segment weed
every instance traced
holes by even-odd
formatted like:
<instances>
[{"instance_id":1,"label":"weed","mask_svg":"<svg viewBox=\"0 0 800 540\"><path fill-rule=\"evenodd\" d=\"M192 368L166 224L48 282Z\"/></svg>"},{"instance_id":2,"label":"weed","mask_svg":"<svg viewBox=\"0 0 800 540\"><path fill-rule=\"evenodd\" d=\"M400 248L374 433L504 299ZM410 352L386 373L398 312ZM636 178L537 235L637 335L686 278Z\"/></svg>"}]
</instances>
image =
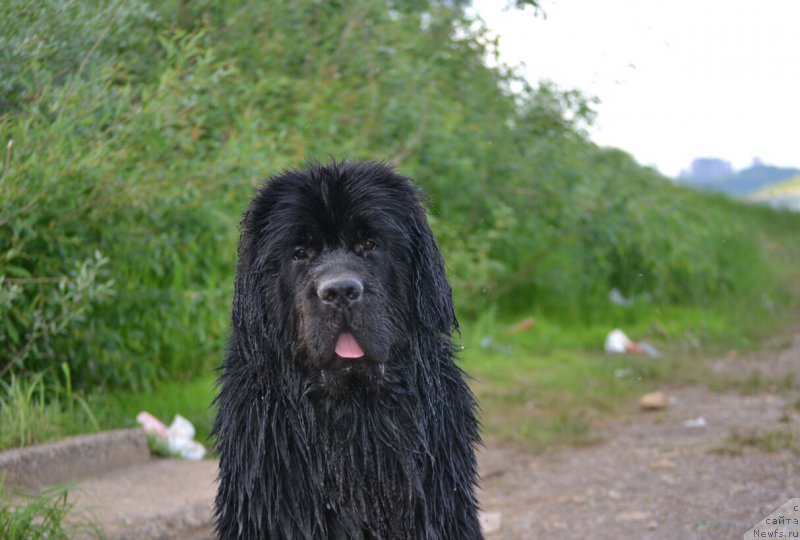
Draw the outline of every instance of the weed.
<instances>
[{"instance_id":1,"label":"weed","mask_svg":"<svg viewBox=\"0 0 800 540\"><path fill-rule=\"evenodd\" d=\"M0 538L7 540L64 540L78 536L82 538L102 538L102 533L95 525L72 516L67 519L73 509L73 505L68 499L68 490L63 487L52 488L34 495L14 493L7 489L0 477Z\"/></svg>"},{"instance_id":2,"label":"weed","mask_svg":"<svg viewBox=\"0 0 800 540\"><path fill-rule=\"evenodd\" d=\"M30 445L56 439L73 434L99 430L99 425L86 400L72 391L70 371L67 365L63 363L62 368L64 382L46 382L44 374L39 373L21 380L12 374L8 381L0 381L0 449Z\"/></svg>"}]
</instances>

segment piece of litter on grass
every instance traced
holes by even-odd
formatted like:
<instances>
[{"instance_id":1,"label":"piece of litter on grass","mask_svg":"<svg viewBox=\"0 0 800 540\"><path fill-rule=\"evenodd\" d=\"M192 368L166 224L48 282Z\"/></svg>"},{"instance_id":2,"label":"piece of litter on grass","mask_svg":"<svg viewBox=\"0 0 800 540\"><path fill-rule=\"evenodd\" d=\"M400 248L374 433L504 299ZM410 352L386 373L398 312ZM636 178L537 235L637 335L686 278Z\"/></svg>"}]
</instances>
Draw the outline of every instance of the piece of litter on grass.
<instances>
[{"instance_id":1,"label":"piece of litter on grass","mask_svg":"<svg viewBox=\"0 0 800 540\"><path fill-rule=\"evenodd\" d=\"M699 428L706 427L707 423L704 417L701 416L694 419L686 420L683 424L684 427L693 428Z\"/></svg>"},{"instance_id":2,"label":"piece of litter on grass","mask_svg":"<svg viewBox=\"0 0 800 540\"><path fill-rule=\"evenodd\" d=\"M657 357L661 356L660 351L650 343L644 342L637 343L631 340L622 330L617 328L611 331L607 336L604 344L604 348L607 353L622 354L631 354L646 355L652 357Z\"/></svg>"},{"instance_id":3,"label":"piece of litter on grass","mask_svg":"<svg viewBox=\"0 0 800 540\"><path fill-rule=\"evenodd\" d=\"M624 354L627 352L627 348L633 343L623 331L619 329L614 329L607 335L604 346L605 352L612 353Z\"/></svg>"},{"instance_id":4,"label":"piece of litter on grass","mask_svg":"<svg viewBox=\"0 0 800 540\"><path fill-rule=\"evenodd\" d=\"M510 354L514 351L510 345L499 343L491 336L487 335L482 338L479 343L480 347L486 349L490 349L494 351L498 352L502 354Z\"/></svg>"},{"instance_id":5,"label":"piece of litter on grass","mask_svg":"<svg viewBox=\"0 0 800 540\"><path fill-rule=\"evenodd\" d=\"M657 348L651 344L647 342L639 342L638 345L642 352L648 356L657 358L661 356L661 352Z\"/></svg>"},{"instance_id":6,"label":"piece of litter on grass","mask_svg":"<svg viewBox=\"0 0 800 540\"><path fill-rule=\"evenodd\" d=\"M658 410L665 409L668 404L668 400L667 395L660 391L649 393L642 396L639 401L641 408L647 410Z\"/></svg>"},{"instance_id":7,"label":"piece of litter on grass","mask_svg":"<svg viewBox=\"0 0 800 540\"><path fill-rule=\"evenodd\" d=\"M629 307L633 305L633 301L625 297L618 288L614 287L609 291L608 298L611 303L625 307Z\"/></svg>"},{"instance_id":8,"label":"piece of litter on grass","mask_svg":"<svg viewBox=\"0 0 800 540\"><path fill-rule=\"evenodd\" d=\"M205 455L206 450L202 444L193 440L196 432L192 423L180 415L176 415L171 425L167 427L158 419L146 411L142 411L137 415L136 419L147 435L153 437L160 447L169 455L190 460L201 460Z\"/></svg>"},{"instance_id":9,"label":"piece of litter on grass","mask_svg":"<svg viewBox=\"0 0 800 540\"><path fill-rule=\"evenodd\" d=\"M518 333L527 330L532 329L535 325L536 320L532 317L526 317L526 318L506 328L504 332L511 333Z\"/></svg>"},{"instance_id":10,"label":"piece of litter on grass","mask_svg":"<svg viewBox=\"0 0 800 540\"><path fill-rule=\"evenodd\" d=\"M634 372L630 369L628 368L626 369L618 369L614 371L614 376L619 379L624 378L631 376Z\"/></svg>"},{"instance_id":11,"label":"piece of litter on grass","mask_svg":"<svg viewBox=\"0 0 800 540\"><path fill-rule=\"evenodd\" d=\"M144 410L137 415L136 420L142 427L146 434L158 437L167 437L167 426L157 418Z\"/></svg>"}]
</instances>

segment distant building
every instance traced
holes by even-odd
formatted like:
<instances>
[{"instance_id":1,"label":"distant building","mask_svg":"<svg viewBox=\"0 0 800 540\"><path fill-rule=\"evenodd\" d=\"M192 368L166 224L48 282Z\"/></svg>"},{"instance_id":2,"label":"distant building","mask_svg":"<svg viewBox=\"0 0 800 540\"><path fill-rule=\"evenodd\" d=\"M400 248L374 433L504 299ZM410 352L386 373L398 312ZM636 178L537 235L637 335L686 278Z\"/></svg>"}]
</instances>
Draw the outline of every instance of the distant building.
<instances>
[{"instance_id":1,"label":"distant building","mask_svg":"<svg viewBox=\"0 0 800 540\"><path fill-rule=\"evenodd\" d=\"M683 171L682 176L701 181L717 180L729 177L733 175L733 169L731 163L717 158L698 158L693 160L689 171Z\"/></svg>"},{"instance_id":2,"label":"distant building","mask_svg":"<svg viewBox=\"0 0 800 540\"><path fill-rule=\"evenodd\" d=\"M775 186L794 178L800 182L800 169L788 167L779 167L766 164L759 158L754 158L750 167L734 172L730 163L721 159L705 157L694 159L689 170L683 170L678 180L697 188L721 192L737 197L754 195L771 186ZM781 199L780 204L796 209L800 191L792 194L788 201Z\"/></svg>"}]
</instances>

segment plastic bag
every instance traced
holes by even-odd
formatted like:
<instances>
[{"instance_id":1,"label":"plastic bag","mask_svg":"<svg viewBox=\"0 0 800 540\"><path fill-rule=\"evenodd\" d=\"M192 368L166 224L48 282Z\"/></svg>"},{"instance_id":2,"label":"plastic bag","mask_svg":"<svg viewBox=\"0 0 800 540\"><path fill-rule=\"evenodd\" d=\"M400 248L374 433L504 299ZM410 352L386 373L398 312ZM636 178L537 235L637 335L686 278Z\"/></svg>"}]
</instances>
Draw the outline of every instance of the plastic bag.
<instances>
[{"instance_id":1,"label":"plastic bag","mask_svg":"<svg viewBox=\"0 0 800 540\"><path fill-rule=\"evenodd\" d=\"M145 411L141 411L136 417L137 421L142 427L146 434L154 438L168 455L191 460L201 460L205 455L206 450L202 444L194 440L196 430L190 421L178 414L174 418L172 424L168 427L157 418Z\"/></svg>"}]
</instances>

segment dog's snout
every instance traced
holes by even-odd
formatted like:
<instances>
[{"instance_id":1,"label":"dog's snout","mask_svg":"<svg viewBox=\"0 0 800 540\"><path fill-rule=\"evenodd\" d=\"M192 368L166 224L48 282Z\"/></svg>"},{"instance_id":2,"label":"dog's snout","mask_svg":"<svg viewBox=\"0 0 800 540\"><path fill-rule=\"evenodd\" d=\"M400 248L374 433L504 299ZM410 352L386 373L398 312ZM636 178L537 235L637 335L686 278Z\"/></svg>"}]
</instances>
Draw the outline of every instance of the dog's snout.
<instances>
[{"instance_id":1,"label":"dog's snout","mask_svg":"<svg viewBox=\"0 0 800 540\"><path fill-rule=\"evenodd\" d=\"M339 308L344 307L348 307L358 302L362 299L364 289L362 281L355 277L339 277L321 282L317 289L317 293L322 302L328 305Z\"/></svg>"}]
</instances>

